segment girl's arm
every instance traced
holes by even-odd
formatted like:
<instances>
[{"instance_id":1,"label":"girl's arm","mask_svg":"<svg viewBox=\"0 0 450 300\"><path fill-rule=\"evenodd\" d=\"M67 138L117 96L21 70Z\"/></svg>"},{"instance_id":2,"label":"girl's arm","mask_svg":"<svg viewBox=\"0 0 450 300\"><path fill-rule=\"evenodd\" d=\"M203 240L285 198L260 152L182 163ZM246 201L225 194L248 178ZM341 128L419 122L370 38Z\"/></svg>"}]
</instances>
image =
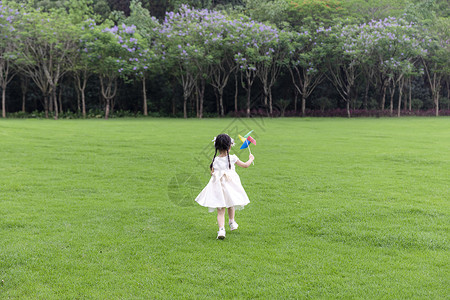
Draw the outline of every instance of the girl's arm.
<instances>
[{"instance_id":1,"label":"girl's arm","mask_svg":"<svg viewBox=\"0 0 450 300\"><path fill-rule=\"evenodd\" d=\"M237 160L235 164L239 166L244 168L248 168L253 161L254 160L254 156L251 154L249 156L249 160L246 162L245 163L239 160Z\"/></svg>"}]
</instances>

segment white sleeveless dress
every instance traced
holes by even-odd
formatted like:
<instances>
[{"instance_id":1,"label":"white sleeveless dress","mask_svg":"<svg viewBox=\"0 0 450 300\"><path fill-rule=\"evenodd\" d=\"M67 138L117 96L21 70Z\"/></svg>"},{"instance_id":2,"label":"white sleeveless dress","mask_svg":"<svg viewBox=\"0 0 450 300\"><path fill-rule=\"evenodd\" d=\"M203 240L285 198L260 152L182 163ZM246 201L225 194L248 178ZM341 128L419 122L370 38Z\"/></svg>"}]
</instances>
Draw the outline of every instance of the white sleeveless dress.
<instances>
[{"instance_id":1,"label":"white sleeveless dress","mask_svg":"<svg viewBox=\"0 0 450 300\"><path fill-rule=\"evenodd\" d=\"M212 212L217 208L224 208L235 207L237 210L242 209L250 202L248 197L241 183L239 176L235 170L235 163L240 159L235 155L230 155L231 170L229 164L227 156L223 157L216 157L213 164L214 171L208 184L195 199L201 206L208 207L210 212Z\"/></svg>"}]
</instances>

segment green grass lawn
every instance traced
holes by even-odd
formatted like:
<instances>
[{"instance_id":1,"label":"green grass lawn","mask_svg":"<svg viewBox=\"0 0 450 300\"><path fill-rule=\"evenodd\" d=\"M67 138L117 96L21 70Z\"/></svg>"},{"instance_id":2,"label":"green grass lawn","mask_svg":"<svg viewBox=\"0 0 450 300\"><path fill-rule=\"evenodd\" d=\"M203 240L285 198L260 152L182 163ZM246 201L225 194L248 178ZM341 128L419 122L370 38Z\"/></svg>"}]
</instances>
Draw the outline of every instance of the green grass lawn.
<instances>
[{"instance_id":1,"label":"green grass lawn","mask_svg":"<svg viewBox=\"0 0 450 300\"><path fill-rule=\"evenodd\" d=\"M296 119L209 119L201 120L153 119L73 120L0 120L0 281L0 299L125 299L194 298L279 299L284 298L449 299L450 224L450 118L324 119ZM225 241L216 240L216 215L193 201L209 179L208 167L213 155L212 138L223 131L231 135L244 134L252 128L258 145L251 147L256 163L247 169L236 168L251 202L243 211L237 212L236 219L240 226L236 232L228 232ZM232 151L245 162L249 151L240 149L238 144Z\"/></svg>"}]
</instances>

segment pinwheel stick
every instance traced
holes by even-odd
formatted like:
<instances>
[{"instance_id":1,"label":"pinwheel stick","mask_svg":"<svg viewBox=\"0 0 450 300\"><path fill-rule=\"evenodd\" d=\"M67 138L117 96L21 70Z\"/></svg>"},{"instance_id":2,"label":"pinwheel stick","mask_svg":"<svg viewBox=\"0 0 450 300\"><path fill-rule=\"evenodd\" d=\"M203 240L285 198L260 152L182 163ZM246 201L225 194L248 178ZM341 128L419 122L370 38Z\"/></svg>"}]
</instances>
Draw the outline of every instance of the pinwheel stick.
<instances>
[{"instance_id":1,"label":"pinwheel stick","mask_svg":"<svg viewBox=\"0 0 450 300\"><path fill-rule=\"evenodd\" d=\"M250 146L248 146L249 154L252 154L250 148ZM254 161L252 161L253 166L254 165Z\"/></svg>"}]
</instances>

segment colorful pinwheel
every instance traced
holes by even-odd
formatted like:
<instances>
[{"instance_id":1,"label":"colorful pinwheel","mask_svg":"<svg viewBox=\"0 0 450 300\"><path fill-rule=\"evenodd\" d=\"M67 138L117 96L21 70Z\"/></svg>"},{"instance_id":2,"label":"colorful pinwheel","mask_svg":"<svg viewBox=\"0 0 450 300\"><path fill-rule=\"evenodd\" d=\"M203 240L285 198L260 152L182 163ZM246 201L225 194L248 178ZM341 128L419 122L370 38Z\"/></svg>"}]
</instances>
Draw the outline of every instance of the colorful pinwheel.
<instances>
[{"instance_id":1,"label":"colorful pinwheel","mask_svg":"<svg viewBox=\"0 0 450 300\"><path fill-rule=\"evenodd\" d=\"M244 149L248 147L249 147L250 143L254 143L252 144L256 145L256 140L249 135L254 131L252 130L243 137L240 135L238 135L240 140L244 143L243 144L240 148L240 149ZM249 149L249 150L251 154L250 147Z\"/></svg>"},{"instance_id":2,"label":"colorful pinwheel","mask_svg":"<svg viewBox=\"0 0 450 300\"><path fill-rule=\"evenodd\" d=\"M249 135L254 131L252 130L249 132L243 137L240 135L238 135L239 139L243 142L243 145L239 148L242 149L248 148L250 155L251 153L250 147L250 143L254 143L252 144L256 145L256 140Z\"/></svg>"}]
</instances>

